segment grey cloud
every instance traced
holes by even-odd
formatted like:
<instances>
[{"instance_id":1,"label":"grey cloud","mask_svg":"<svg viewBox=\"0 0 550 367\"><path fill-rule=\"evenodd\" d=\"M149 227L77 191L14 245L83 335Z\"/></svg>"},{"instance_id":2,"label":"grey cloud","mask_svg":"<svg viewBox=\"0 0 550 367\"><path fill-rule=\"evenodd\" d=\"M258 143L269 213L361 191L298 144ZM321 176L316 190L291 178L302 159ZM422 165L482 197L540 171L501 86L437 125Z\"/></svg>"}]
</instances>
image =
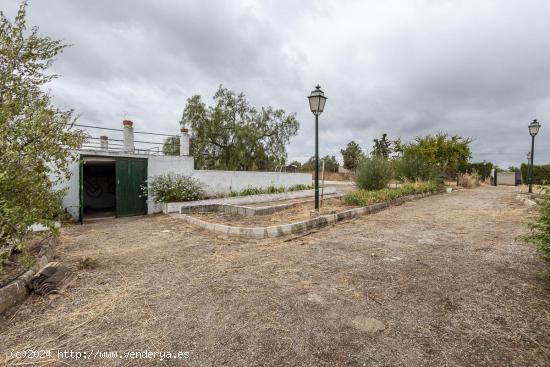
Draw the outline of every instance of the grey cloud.
<instances>
[{"instance_id":1,"label":"grey cloud","mask_svg":"<svg viewBox=\"0 0 550 367\"><path fill-rule=\"evenodd\" d=\"M537 139L537 160L550 162L549 126L550 86L550 7L545 0L501 0L448 2L432 1L345 2L333 1L298 2L292 1L108 1L30 0L29 23L40 26L42 33L73 44L54 65L54 71L64 76L50 86L58 104L74 108L82 114L81 122L117 127L124 116L135 119L137 126L170 133L176 130L186 98L198 93L208 102L219 84L245 93L254 104L280 107L297 113L302 128L289 147L289 158L308 157L313 153L313 117L307 107L306 96L316 83L321 83L329 99L320 121L321 153L339 155L340 148L353 138L369 151L373 139L386 131L392 139L401 136L404 140L439 131L473 137L474 158L492 160L503 165L521 163L530 144L526 125L536 117L544 124ZM14 14L18 2L12 1L1 7L10 15Z\"/></svg>"}]
</instances>

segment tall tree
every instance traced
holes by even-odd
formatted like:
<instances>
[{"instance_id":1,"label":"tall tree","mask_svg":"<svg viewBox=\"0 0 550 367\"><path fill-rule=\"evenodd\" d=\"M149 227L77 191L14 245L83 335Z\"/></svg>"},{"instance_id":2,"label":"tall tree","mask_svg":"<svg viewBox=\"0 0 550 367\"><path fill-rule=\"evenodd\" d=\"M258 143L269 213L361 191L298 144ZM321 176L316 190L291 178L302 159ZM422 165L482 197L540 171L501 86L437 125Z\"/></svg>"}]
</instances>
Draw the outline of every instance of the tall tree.
<instances>
[{"instance_id":1,"label":"tall tree","mask_svg":"<svg viewBox=\"0 0 550 367\"><path fill-rule=\"evenodd\" d=\"M51 96L43 91L43 86L57 76L45 73L55 58L66 46L59 41L38 35L38 28L34 27L27 31L25 18L27 2L21 4L13 23L0 11L0 246L20 244L29 226L34 223L52 224L62 213L60 202L63 192L53 191L57 181L69 176L68 164L74 158L68 149L77 148L83 143L85 136L83 132L70 130L74 119L72 110L64 111L52 106Z\"/></svg>"},{"instance_id":2,"label":"tall tree","mask_svg":"<svg viewBox=\"0 0 550 367\"><path fill-rule=\"evenodd\" d=\"M327 155L323 157L320 157L319 162L319 169L321 170L323 160L325 165L325 170L331 172L338 172L339 164L334 155L330 156L331 155ZM300 170L306 172L310 172L315 171L315 156L311 156L302 166L301 164Z\"/></svg>"},{"instance_id":3,"label":"tall tree","mask_svg":"<svg viewBox=\"0 0 550 367\"><path fill-rule=\"evenodd\" d=\"M341 150L341 153L343 157L343 167L349 170L354 171L358 166L360 161L364 158L364 154L362 150L359 145L355 141L351 141L347 144L346 148Z\"/></svg>"},{"instance_id":4,"label":"tall tree","mask_svg":"<svg viewBox=\"0 0 550 367\"><path fill-rule=\"evenodd\" d=\"M166 138L162 148L163 150L163 154L166 155L176 155L176 156L180 154L180 138L177 136L172 136L167 138Z\"/></svg>"},{"instance_id":5,"label":"tall tree","mask_svg":"<svg viewBox=\"0 0 550 367\"><path fill-rule=\"evenodd\" d=\"M392 142L387 139L387 134L383 133L381 138L379 139L373 139L374 144L373 147L372 153L371 153L374 157L389 158L390 154L393 152L392 147Z\"/></svg>"},{"instance_id":6,"label":"tall tree","mask_svg":"<svg viewBox=\"0 0 550 367\"><path fill-rule=\"evenodd\" d=\"M299 127L294 113L287 114L284 110L270 107L262 107L258 109L250 105L244 94L238 94L220 85L213 98L214 106L207 106L198 94L188 99L183 114L181 124L191 128L191 150L198 168L237 170L270 170L286 162L286 146L292 137L296 135Z\"/></svg>"}]
</instances>

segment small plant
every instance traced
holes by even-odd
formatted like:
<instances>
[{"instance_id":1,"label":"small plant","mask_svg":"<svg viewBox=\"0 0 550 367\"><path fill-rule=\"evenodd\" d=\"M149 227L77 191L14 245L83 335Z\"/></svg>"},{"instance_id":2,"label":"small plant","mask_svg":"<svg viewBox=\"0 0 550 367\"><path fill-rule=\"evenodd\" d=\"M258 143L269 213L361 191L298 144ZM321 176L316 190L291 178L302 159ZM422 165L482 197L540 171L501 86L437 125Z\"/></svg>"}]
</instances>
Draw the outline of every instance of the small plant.
<instances>
[{"instance_id":1,"label":"small plant","mask_svg":"<svg viewBox=\"0 0 550 367\"><path fill-rule=\"evenodd\" d=\"M398 188L386 188L374 191L364 190L357 190L349 193L344 196L344 200L347 204L365 206L381 202L393 200L403 196L424 193L433 193L441 190L441 185L431 182L416 182L418 183L405 184Z\"/></svg>"},{"instance_id":2,"label":"small plant","mask_svg":"<svg viewBox=\"0 0 550 367\"><path fill-rule=\"evenodd\" d=\"M538 204L538 220L534 223L530 224L531 233L525 237L526 239L537 246L541 253L544 260L550 263L550 189L544 189L543 197Z\"/></svg>"},{"instance_id":3,"label":"small plant","mask_svg":"<svg viewBox=\"0 0 550 367\"><path fill-rule=\"evenodd\" d=\"M365 190L379 190L385 188L392 178L392 168L390 162L386 159L378 157L373 158L365 158L360 164L357 171L355 180L358 188Z\"/></svg>"},{"instance_id":4,"label":"small plant","mask_svg":"<svg viewBox=\"0 0 550 367\"><path fill-rule=\"evenodd\" d=\"M309 190L314 188L314 185L297 184L292 186L291 186L286 190L290 192L295 191Z\"/></svg>"},{"instance_id":5,"label":"small plant","mask_svg":"<svg viewBox=\"0 0 550 367\"><path fill-rule=\"evenodd\" d=\"M164 174L162 175L154 176L149 181L149 197L153 199L154 201L163 203L200 200L205 196L201 185L199 181L188 176L173 174ZM147 192L147 188L144 186L144 192Z\"/></svg>"},{"instance_id":6,"label":"small plant","mask_svg":"<svg viewBox=\"0 0 550 367\"><path fill-rule=\"evenodd\" d=\"M246 196L262 194L264 193L262 189L263 188L261 188L248 187L240 191L238 196Z\"/></svg>"}]
</instances>

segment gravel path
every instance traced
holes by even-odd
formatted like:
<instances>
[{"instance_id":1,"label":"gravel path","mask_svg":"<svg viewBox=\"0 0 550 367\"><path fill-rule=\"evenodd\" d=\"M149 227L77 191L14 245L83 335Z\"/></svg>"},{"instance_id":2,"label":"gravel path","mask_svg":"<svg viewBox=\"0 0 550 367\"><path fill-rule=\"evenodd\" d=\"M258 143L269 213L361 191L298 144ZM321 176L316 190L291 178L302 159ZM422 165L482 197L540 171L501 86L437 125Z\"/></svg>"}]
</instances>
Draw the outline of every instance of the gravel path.
<instances>
[{"instance_id":1,"label":"gravel path","mask_svg":"<svg viewBox=\"0 0 550 367\"><path fill-rule=\"evenodd\" d=\"M190 352L188 360L133 360L125 358L93 360L93 365L292 366L547 366L550 359L550 281L542 275L545 267L532 247L515 238L523 232L528 218L525 208L514 200L515 189L487 187L430 197L329 227L306 236L259 240L230 239L216 236L167 216L128 218L63 229L59 260L76 270L77 278L61 296L32 297L15 312L0 321L0 365L7 352L6 364L22 363L9 357L11 350L46 349L74 351L175 351ZM97 260L98 268L78 270L79 260L87 256ZM91 365L89 360L63 360L52 365Z\"/></svg>"}]
</instances>

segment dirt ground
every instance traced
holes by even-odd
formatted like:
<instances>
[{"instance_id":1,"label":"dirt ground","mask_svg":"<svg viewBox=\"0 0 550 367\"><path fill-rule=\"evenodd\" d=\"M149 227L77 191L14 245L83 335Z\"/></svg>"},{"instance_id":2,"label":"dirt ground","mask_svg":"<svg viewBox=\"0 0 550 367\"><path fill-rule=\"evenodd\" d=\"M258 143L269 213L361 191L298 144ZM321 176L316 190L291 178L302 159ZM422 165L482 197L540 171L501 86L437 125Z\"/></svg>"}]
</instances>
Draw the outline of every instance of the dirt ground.
<instances>
[{"instance_id":1,"label":"dirt ground","mask_svg":"<svg viewBox=\"0 0 550 367\"><path fill-rule=\"evenodd\" d=\"M306 220L311 218L311 212L314 208L314 201L303 202L297 205L274 213L269 215L249 216L232 215L220 212L193 214L193 216L208 222L225 224L233 226L252 227L261 227L296 222ZM358 207L348 205L338 198L328 198L323 200L322 205L319 211L321 215L335 213ZM268 203L262 203L261 206L268 206ZM278 201L274 204L280 204Z\"/></svg>"},{"instance_id":2,"label":"dirt ground","mask_svg":"<svg viewBox=\"0 0 550 367\"><path fill-rule=\"evenodd\" d=\"M59 259L76 271L78 277L62 295L47 297L33 296L0 323L0 361L12 366L26 361L10 358L11 352L32 349L87 351L188 351L189 359L179 360L108 358L94 360L92 365L119 366L147 365L240 366L549 366L550 357L550 281L541 274L546 268L533 247L517 239L529 218L524 207L514 200L514 188L486 187L430 197L319 230L306 236L259 240L224 239L168 216L129 218L66 228L62 233ZM90 365L90 359L35 360L35 365ZM98 267L77 271L79 261L86 256L97 260Z\"/></svg>"}]
</instances>

